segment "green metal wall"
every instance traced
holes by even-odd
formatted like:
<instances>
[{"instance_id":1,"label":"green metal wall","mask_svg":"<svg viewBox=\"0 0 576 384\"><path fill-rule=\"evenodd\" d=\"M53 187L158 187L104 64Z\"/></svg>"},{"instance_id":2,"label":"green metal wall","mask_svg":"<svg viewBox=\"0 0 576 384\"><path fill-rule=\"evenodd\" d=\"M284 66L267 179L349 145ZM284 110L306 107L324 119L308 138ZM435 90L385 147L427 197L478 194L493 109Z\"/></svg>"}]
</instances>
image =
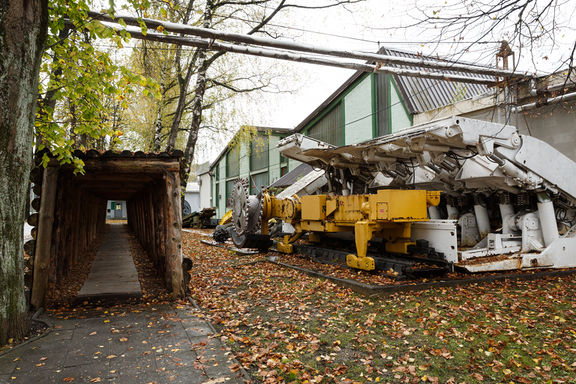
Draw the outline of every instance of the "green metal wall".
<instances>
[{"instance_id":1,"label":"green metal wall","mask_svg":"<svg viewBox=\"0 0 576 384\"><path fill-rule=\"evenodd\" d=\"M358 143L373 138L373 122L372 83L372 79L370 76L363 79L345 96L344 101L345 129L344 127L346 145Z\"/></svg>"},{"instance_id":2,"label":"green metal wall","mask_svg":"<svg viewBox=\"0 0 576 384\"><path fill-rule=\"evenodd\" d=\"M371 139L383 135L397 132L412 125L412 116L408 113L392 76L380 74L366 74L360 78L338 97L306 127L302 131L302 133L321 140L338 146L352 144ZM268 138L268 160L263 156L257 159L251 157L250 143L243 143L239 151L236 177L226 172L226 154L222 157L216 166L219 170L218 177L213 176L213 199L217 208L217 217L221 217L227 210L226 205L226 197L229 193L232 183L237 177L246 178L250 177L253 192L259 189L261 185L269 185L278 179L281 175L281 170L284 165L291 171L298 166L301 162L285 159L284 164L276 147L280 136L273 134L263 134L259 137ZM216 198L216 185L217 180L219 185L220 198ZM236 172L236 167L232 166L232 173Z\"/></svg>"},{"instance_id":3,"label":"green metal wall","mask_svg":"<svg viewBox=\"0 0 576 384\"><path fill-rule=\"evenodd\" d=\"M338 146L344 145L343 122L344 113L342 104L340 101L315 124L309 128L307 135L316 139Z\"/></svg>"},{"instance_id":4,"label":"green metal wall","mask_svg":"<svg viewBox=\"0 0 576 384\"><path fill-rule=\"evenodd\" d=\"M256 140L240 143L236 163L233 162L235 154L230 151L222 156L218 162L213 168L213 170L219 169L212 177L212 189L213 199L216 209L216 217L221 218L229 208L227 205L227 201L231 194L232 187L236 178L242 178L249 179L251 184L251 193L258 191L262 185L269 185L280 177L281 167L283 165L291 167L291 160L285 159L285 163L281 165L281 157L276 146L281 136L262 133ZM219 190L219 198L216 194L217 187ZM258 143L254 145L251 143Z\"/></svg>"}]
</instances>

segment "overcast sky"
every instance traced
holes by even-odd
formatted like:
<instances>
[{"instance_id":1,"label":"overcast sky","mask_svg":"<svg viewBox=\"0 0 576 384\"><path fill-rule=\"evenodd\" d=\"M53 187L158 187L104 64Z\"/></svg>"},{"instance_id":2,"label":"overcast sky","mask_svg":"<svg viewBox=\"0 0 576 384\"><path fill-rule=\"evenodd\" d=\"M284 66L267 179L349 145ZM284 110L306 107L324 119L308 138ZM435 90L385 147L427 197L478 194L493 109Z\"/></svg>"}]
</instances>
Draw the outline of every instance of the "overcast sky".
<instances>
[{"instance_id":1,"label":"overcast sky","mask_svg":"<svg viewBox=\"0 0 576 384\"><path fill-rule=\"evenodd\" d=\"M351 6L352 13L342 9L336 9L310 12L293 12L290 22L278 22L295 28L310 31L285 30L287 34L291 34L297 41L332 47L353 49L376 52L380 45L427 54L444 56L451 58L460 58L460 53L469 46L468 41L475 41L482 32L477 29L468 33L461 44L454 44L450 39L442 40L439 44L434 29L400 28L414 23L420 14L416 6L421 9L438 2L409 0L399 1L367 0L364 4ZM294 72L296 81L290 84L297 86L298 92L287 95L266 95L271 104L269 116L254 116L255 124L260 123L283 127L294 127L300 122L348 78L354 73L350 70L296 63L285 63L286 69ZM544 42L533 55L525 50L519 60L521 68L532 71L548 72L556 70L559 63L568 56L574 43L574 30L560 27L564 25L569 26L576 7L576 1L561 2L556 16L558 23L555 39L558 44L555 48ZM500 33L483 37L481 44L474 45L460 59L493 65L495 61L495 54L504 35ZM509 30L510 24L502 29Z\"/></svg>"}]
</instances>

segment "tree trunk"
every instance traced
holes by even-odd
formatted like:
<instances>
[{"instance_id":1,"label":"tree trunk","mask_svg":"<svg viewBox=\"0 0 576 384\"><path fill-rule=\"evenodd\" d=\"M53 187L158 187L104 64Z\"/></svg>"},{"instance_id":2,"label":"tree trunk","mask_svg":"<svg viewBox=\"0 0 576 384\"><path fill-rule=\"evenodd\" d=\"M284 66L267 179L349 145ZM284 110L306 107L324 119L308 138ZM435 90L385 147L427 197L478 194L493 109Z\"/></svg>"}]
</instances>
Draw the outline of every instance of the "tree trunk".
<instances>
[{"instance_id":1,"label":"tree trunk","mask_svg":"<svg viewBox=\"0 0 576 384\"><path fill-rule=\"evenodd\" d=\"M38 79L41 57L47 33L48 11L48 0L9 0L0 2L0 345L12 338L18 339L23 336L27 328L26 321L26 303L24 291L23 226L25 219L25 204L28 192L28 180L32 161L33 127L38 89Z\"/></svg>"},{"instance_id":2,"label":"tree trunk","mask_svg":"<svg viewBox=\"0 0 576 384\"><path fill-rule=\"evenodd\" d=\"M192 106L192 121L189 130L187 143L185 148L183 166L181 169L180 175L182 186L182 192L185 192L185 190L191 166L194 156L195 146L198 138L198 134L202 120L202 106L206 87L207 77L206 79L207 71L209 66L206 59L206 54L204 50L201 50L199 57L200 69L197 75L195 94Z\"/></svg>"},{"instance_id":3,"label":"tree trunk","mask_svg":"<svg viewBox=\"0 0 576 384\"><path fill-rule=\"evenodd\" d=\"M195 52L188 66L185 77L182 77L180 72L178 75L179 89L180 87L178 102L174 115L166 148L167 152L173 150L175 146L182 119L186 105L186 101L188 93L188 86L192 75L194 71L196 61L200 60L199 66L201 69L205 61L206 53L206 49L198 48ZM212 17L212 1L208 1L207 0L203 17L203 28L210 28ZM192 1L191 1L188 8L186 18L188 18L191 10ZM179 60L178 55L176 60ZM183 179L182 182L186 183Z\"/></svg>"}]
</instances>

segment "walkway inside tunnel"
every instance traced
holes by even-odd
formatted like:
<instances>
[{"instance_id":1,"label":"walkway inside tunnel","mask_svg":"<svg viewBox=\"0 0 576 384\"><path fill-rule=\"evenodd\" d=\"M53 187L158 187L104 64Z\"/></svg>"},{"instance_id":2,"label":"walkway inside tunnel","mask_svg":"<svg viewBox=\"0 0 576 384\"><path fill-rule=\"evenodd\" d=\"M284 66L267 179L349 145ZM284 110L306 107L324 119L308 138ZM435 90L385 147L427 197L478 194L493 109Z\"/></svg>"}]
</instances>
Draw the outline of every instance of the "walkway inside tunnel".
<instances>
[{"instance_id":1,"label":"walkway inside tunnel","mask_svg":"<svg viewBox=\"0 0 576 384\"><path fill-rule=\"evenodd\" d=\"M100 248L98 250L90 272L88 277L77 296L78 300L95 300L112 298L116 299L137 298L141 297L142 293L137 271L134 262L131 251L128 224L111 223L106 225L106 232Z\"/></svg>"},{"instance_id":2,"label":"walkway inside tunnel","mask_svg":"<svg viewBox=\"0 0 576 384\"><path fill-rule=\"evenodd\" d=\"M185 284L182 266L180 181L180 153L164 153L154 154L89 150L74 153L84 164L83 172L79 173L74 167L60 164L56 159L50 160L46 169L41 165L42 157L38 157L37 171L33 177L35 198L32 205L39 211L30 217L29 224L34 227L34 241L28 249L34 256L28 285L32 308L42 308L48 298L50 302L57 302L64 297L66 302L78 292L79 298L140 296L151 293L146 285L150 279L143 276L159 279L174 299L183 297ZM139 273L145 284L140 288ZM88 274L87 282L81 281ZM136 268L132 258L136 258Z\"/></svg>"}]
</instances>

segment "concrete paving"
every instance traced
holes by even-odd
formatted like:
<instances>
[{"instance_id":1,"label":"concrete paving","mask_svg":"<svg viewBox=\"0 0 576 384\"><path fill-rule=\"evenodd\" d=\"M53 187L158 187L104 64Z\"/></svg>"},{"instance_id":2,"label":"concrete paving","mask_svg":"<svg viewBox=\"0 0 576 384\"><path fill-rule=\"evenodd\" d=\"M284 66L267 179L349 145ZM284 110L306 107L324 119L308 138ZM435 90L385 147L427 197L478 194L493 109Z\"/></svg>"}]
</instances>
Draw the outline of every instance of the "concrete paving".
<instances>
[{"instance_id":1,"label":"concrete paving","mask_svg":"<svg viewBox=\"0 0 576 384\"><path fill-rule=\"evenodd\" d=\"M117 299L131 297L141 297L142 294L137 271L131 254L128 229L126 224L108 224L107 232L94 260L89 276L78 294L78 301L104 299L110 297Z\"/></svg>"},{"instance_id":2,"label":"concrete paving","mask_svg":"<svg viewBox=\"0 0 576 384\"><path fill-rule=\"evenodd\" d=\"M48 335L0 356L0 383L120 383L124 384L137 383L180 383L195 384L242 383L247 379L237 370L237 366L218 337L214 337L210 325L202 318L202 314L192 306L176 307L167 304L154 307L134 307L129 310L116 307L107 311L103 309L82 315L87 318L47 318L54 324L53 329Z\"/></svg>"}]
</instances>

